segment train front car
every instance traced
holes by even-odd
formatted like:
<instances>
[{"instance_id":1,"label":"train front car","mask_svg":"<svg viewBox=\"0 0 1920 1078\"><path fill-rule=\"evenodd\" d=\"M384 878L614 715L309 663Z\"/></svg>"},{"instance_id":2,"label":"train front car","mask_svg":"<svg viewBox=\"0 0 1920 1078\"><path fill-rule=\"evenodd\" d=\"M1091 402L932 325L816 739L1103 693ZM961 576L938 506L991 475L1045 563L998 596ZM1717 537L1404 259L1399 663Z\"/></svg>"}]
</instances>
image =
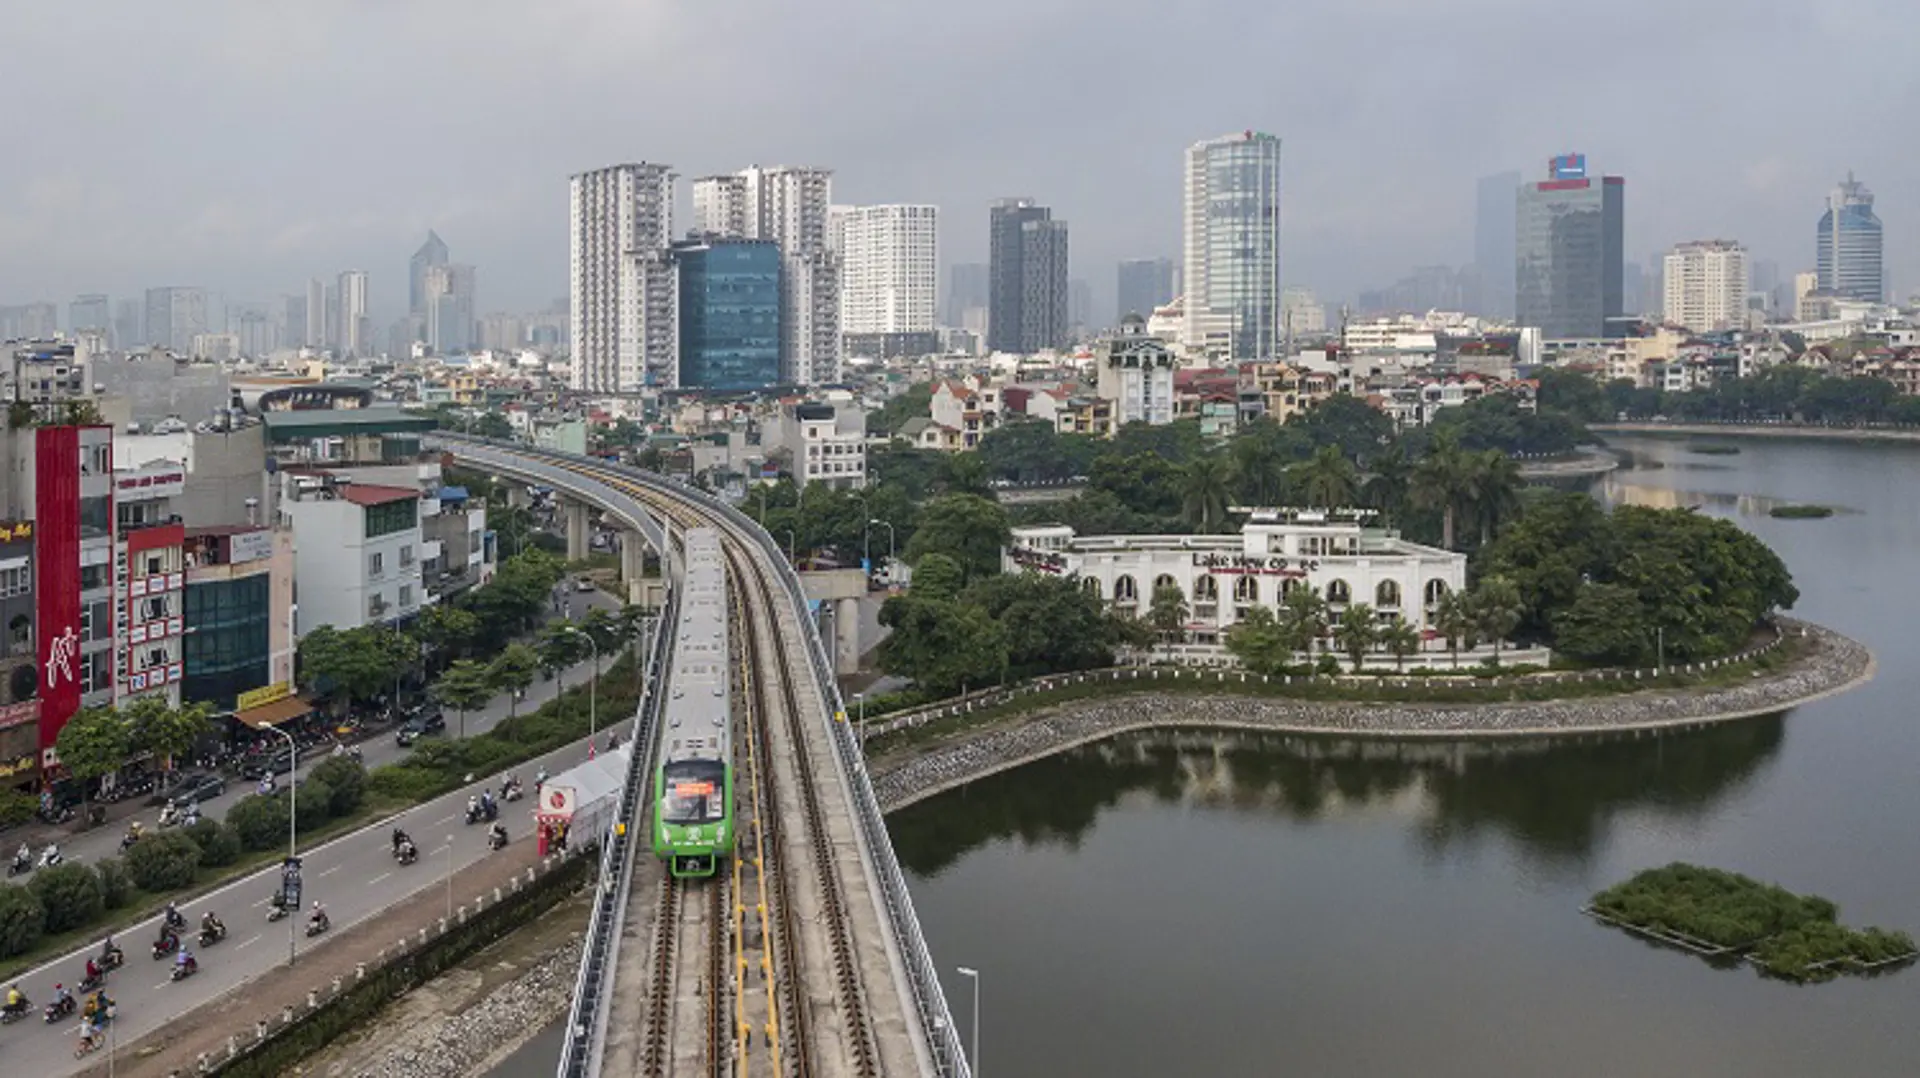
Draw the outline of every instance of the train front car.
<instances>
[{"instance_id":1,"label":"train front car","mask_svg":"<svg viewBox=\"0 0 1920 1078\"><path fill-rule=\"evenodd\" d=\"M724 562L718 532L697 527L684 534L685 568L661 740L662 749L656 772L654 846L676 877L704 877L714 875L733 843L730 666L728 644L728 608Z\"/></svg>"}]
</instances>

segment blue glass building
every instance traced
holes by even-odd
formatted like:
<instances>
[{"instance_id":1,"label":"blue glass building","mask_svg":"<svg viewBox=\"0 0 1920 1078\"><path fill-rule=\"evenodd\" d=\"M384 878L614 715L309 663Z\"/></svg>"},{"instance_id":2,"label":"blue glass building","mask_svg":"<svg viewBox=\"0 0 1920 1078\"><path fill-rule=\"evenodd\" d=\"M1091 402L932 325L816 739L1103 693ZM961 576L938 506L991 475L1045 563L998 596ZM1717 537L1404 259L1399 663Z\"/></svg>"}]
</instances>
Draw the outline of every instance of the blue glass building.
<instances>
[{"instance_id":1,"label":"blue glass building","mask_svg":"<svg viewBox=\"0 0 1920 1078\"><path fill-rule=\"evenodd\" d=\"M1836 187L1828 198L1826 211L1819 220L1816 250L1818 284L1820 288L1848 298L1876 303L1885 302L1882 224L1873 211L1873 194L1849 173L1847 180Z\"/></svg>"},{"instance_id":2,"label":"blue glass building","mask_svg":"<svg viewBox=\"0 0 1920 1078\"><path fill-rule=\"evenodd\" d=\"M704 237L673 245L679 276L679 387L721 390L754 390L777 384L780 379L781 256L778 245L770 240Z\"/></svg>"}]
</instances>

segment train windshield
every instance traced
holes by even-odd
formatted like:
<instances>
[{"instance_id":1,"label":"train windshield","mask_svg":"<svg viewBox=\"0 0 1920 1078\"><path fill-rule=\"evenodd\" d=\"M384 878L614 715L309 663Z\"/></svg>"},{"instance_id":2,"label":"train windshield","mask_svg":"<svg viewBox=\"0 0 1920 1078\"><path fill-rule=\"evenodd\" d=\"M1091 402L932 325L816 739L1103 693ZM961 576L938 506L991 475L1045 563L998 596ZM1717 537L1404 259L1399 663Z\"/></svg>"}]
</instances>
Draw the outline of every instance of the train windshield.
<instances>
[{"instance_id":1,"label":"train windshield","mask_svg":"<svg viewBox=\"0 0 1920 1078\"><path fill-rule=\"evenodd\" d=\"M667 764L663 770L664 798L663 811L665 821L671 824L687 825L719 822L726 817L725 770L717 761L681 761Z\"/></svg>"}]
</instances>

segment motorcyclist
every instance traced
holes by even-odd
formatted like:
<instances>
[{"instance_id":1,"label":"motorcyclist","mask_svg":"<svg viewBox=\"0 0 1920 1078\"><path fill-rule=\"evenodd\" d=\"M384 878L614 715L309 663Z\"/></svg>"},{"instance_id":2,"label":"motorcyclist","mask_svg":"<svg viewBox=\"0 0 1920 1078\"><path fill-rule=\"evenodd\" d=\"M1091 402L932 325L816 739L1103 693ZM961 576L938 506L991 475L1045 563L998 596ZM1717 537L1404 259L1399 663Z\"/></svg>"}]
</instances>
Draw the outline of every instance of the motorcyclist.
<instances>
[{"instance_id":1,"label":"motorcyclist","mask_svg":"<svg viewBox=\"0 0 1920 1078\"><path fill-rule=\"evenodd\" d=\"M62 984L56 984L53 1004L56 1009L63 1010L69 1009L74 1002L71 993L66 990Z\"/></svg>"},{"instance_id":2,"label":"motorcyclist","mask_svg":"<svg viewBox=\"0 0 1920 1078\"><path fill-rule=\"evenodd\" d=\"M162 827L169 826L177 820L179 811L170 800L163 808L159 816L159 822Z\"/></svg>"},{"instance_id":3,"label":"motorcyclist","mask_svg":"<svg viewBox=\"0 0 1920 1078\"><path fill-rule=\"evenodd\" d=\"M313 904L309 923L316 926L324 927L329 925L328 917L322 903L316 899Z\"/></svg>"},{"instance_id":4,"label":"motorcyclist","mask_svg":"<svg viewBox=\"0 0 1920 1078\"><path fill-rule=\"evenodd\" d=\"M496 849L507 844L508 836L506 829L503 824L495 822L489 830L489 840Z\"/></svg>"},{"instance_id":5,"label":"motorcyclist","mask_svg":"<svg viewBox=\"0 0 1920 1078\"><path fill-rule=\"evenodd\" d=\"M176 967L182 970L197 969L197 961L186 946L182 945L175 959Z\"/></svg>"},{"instance_id":6,"label":"motorcyclist","mask_svg":"<svg viewBox=\"0 0 1920 1078\"><path fill-rule=\"evenodd\" d=\"M480 808L478 796L470 795L467 807L467 819L470 821L478 818L480 814Z\"/></svg>"},{"instance_id":7,"label":"motorcyclist","mask_svg":"<svg viewBox=\"0 0 1920 1078\"><path fill-rule=\"evenodd\" d=\"M396 826L392 832L392 849L395 856L399 853L403 845L409 841L409 837L405 831L401 828Z\"/></svg>"},{"instance_id":8,"label":"motorcyclist","mask_svg":"<svg viewBox=\"0 0 1920 1078\"><path fill-rule=\"evenodd\" d=\"M202 932L212 936L221 936L225 934L225 926L211 910L203 913L201 924Z\"/></svg>"},{"instance_id":9,"label":"motorcyclist","mask_svg":"<svg viewBox=\"0 0 1920 1078\"><path fill-rule=\"evenodd\" d=\"M14 860L14 864L16 868L24 868L31 864L32 855L29 845L23 841L16 854Z\"/></svg>"},{"instance_id":10,"label":"motorcyclist","mask_svg":"<svg viewBox=\"0 0 1920 1078\"><path fill-rule=\"evenodd\" d=\"M48 867L58 864L62 859L57 844L49 843L42 851L40 861L41 867Z\"/></svg>"},{"instance_id":11,"label":"motorcyclist","mask_svg":"<svg viewBox=\"0 0 1920 1078\"><path fill-rule=\"evenodd\" d=\"M166 925L170 928L175 929L185 928L186 924L185 918L178 910L176 902L169 901L164 916Z\"/></svg>"},{"instance_id":12,"label":"motorcyclist","mask_svg":"<svg viewBox=\"0 0 1920 1078\"><path fill-rule=\"evenodd\" d=\"M112 936L109 935L103 939L100 957L103 961L111 959L120 954L120 950L114 942Z\"/></svg>"},{"instance_id":13,"label":"motorcyclist","mask_svg":"<svg viewBox=\"0 0 1920 1078\"><path fill-rule=\"evenodd\" d=\"M6 1012L18 1012L24 1010L28 1004L27 999L16 982L9 989L6 997L5 1008Z\"/></svg>"}]
</instances>

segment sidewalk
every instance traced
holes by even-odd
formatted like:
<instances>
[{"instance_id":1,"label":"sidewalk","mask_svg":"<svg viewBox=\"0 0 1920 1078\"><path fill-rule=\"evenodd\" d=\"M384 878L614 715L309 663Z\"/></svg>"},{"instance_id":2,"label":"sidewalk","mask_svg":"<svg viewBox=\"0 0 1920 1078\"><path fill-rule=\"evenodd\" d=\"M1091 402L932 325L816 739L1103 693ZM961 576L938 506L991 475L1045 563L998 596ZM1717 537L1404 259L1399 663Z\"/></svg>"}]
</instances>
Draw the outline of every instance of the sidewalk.
<instances>
[{"instance_id":1,"label":"sidewalk","mask_svg":"<svg viewBox=\"0 0 1920 1078\"><path fill-rule=\"evenodd\" d=\"M75 824L49 825L38 821L0 833L0 859L8 860L24 840L36 857L48 842L57 843L66 862L91 862L118 855L128 821L139 819L148 830L156 830L160 807L147 805L145 797L103 806L108 817L105 824L81 832ZM557 697L562 687L584 686L594 670L591 657L550 679L538 674L514 709L518 715L528 713ZM402 759L411 751L396 744L389 727L358 742L366 768L370 769ZM487 732L509 715L508 694L499 694L484 707L468 713L464 723L467 737ZM221 819L241 797L254 792L254 783L236 777L228 781L227 792L200 805L202 818ZM563 603L570 603L573 614L584 616L589 605L617 612L621 603L602 590L589 593L569 593ZM302 753L298 773L302 776L326 757L326 750L316 748ZM449 710L447 736L458 736L462 720ZM601 725L609 725L628 716L601 716ZM31 881L32 873L7 881L23 885ZM606 657L600 664L603 672L613 659ZM566 620L557 612L548 622Z\"/></svg>"},{"instance_id":2,"label":"sidewalk","mask_svg":"<svg viewBox=\"0 0 1920 1078\"><path fill-rule=\"evenodd\" d=\"M270 1017L278 1026L278 1018L286 1008L303 1008L311 991L325 997L335 977L350 983L360 963L373 964L382 951L390 951L402 937L414 942L422 928L436 928L448 909L445 890L428 885L375 918L336 932L331 940L305 953L291 970L283 964L194 1011L173 1016L162 1030L128 1043L115 1043L111 1071L115 1078L165 1078L174 1073L195 1074L200 1053L224 1057L230 1036L246 1047L256 1023ZM534 842L524 839L454 877L453 905L471 904L476 894L490 896L495 887L505 887L514 876L522 877L537 861ZM76 1073L103 1078L110 1073L105 1049L88 1058L89 1067ZM218 960L218 950L209 953L209 960Z\"/></svg>"}]
</instances>

